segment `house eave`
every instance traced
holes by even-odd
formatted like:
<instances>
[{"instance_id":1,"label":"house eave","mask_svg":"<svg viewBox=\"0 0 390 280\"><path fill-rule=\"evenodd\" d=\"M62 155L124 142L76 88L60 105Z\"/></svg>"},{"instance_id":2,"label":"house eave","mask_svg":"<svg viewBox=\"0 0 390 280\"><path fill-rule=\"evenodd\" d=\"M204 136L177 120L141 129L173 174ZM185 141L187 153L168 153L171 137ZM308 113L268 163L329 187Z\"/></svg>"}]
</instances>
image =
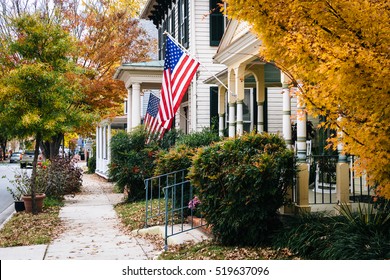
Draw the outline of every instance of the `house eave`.
<instances>
[{"instance_id":1,"label":"house eave","mask_svg":"<svg viewBox=\"0 0 390 280\"><path fill-rule=\"evenodd\" d=\"M246 32L240 39L235 41L230 45L226 47L218 53L213 57L213 62L223 64L228 66L236 63L237 62L246 60L254 56L258 56L259 49L261 45L261 41L251 32Z\"/></svg>"}]
</instances>

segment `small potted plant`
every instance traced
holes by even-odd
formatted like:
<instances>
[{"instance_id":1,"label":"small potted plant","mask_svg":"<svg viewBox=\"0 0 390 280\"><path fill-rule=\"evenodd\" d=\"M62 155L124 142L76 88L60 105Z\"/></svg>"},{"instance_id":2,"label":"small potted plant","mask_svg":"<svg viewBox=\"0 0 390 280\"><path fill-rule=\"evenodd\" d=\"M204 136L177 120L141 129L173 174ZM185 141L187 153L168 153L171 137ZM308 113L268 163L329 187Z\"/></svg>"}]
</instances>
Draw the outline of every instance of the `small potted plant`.
<instances>
[{"instance_id":1,"label":"small potted plant","mask_svg":"<svg viewBox=\"0 0 390 280\"><path fill-rule=\"evenodd\" d=\"M24 203L24 202L22 199L22 193L19 188L14 189L9 187L7 187L7 189L11 194L14 200L14 204L15 210L16 212L20 212L25 210Z\"/></svg>"},{"instance_id":2,"label":"small potted plant","mask_svg":"<svg viewBox=\"0 0 390 280\"><path fill-rule=\"evenodd\" d=\"M20 173L16 173L14 177L14 180L9 180L10 183L14 186L13 188L9 187L7 187L8 192L9 191L13 198L16 212L20 212L25 210L24 202L22 198L22 196L28 192L29 186L29 177L26 172L21 171ZM5 177L4 175L3 178Z\"/></svg>"},{"instance_id":3,"label":"small potted plant","mask_svg":"<svg viewBox=\"0 0 390 280\"><path fill-rule=\"evenodd\" d=\"M24 210L27 212L32 212L32 204L31 177L25 171L21 171L21 172L15 175L14 180L9 181L14 185L14 188L7 188L13 197L15 201L22 201L24 206ZM46 186L46 168L37 168L37 173L35 183L35 195L37 210L39 212L41 212L43 207L43 201L46 196L45 194ZM16 209L18 203L18 209L22 209L19 202L14 204Z\"/></svg>"}]
</instances>

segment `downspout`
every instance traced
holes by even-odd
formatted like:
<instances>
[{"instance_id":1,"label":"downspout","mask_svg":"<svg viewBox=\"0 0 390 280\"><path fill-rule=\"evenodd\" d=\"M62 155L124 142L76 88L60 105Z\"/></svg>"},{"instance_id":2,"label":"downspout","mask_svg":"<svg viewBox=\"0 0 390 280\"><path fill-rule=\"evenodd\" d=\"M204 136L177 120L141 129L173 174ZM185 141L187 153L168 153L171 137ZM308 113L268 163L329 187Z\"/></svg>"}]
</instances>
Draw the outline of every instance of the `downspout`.
<instances>
[{"instance_id":1,"label":"downspout","mask_svg":"<svg viewBox=\"0 0 390 280\"><path fill-rule=\"evenodd\" d=\"M193 82L192 80L191 87L191 127L191 131L197 131L197 109L196 111L197 105L197 85L196 87L197 80L197 76L199 75L194 75ZM196 53L195 32L195 2L194 0L190 0L191 5L190 10L190 51L193 56L196 57Z\"/></svg>"}]
</instances>

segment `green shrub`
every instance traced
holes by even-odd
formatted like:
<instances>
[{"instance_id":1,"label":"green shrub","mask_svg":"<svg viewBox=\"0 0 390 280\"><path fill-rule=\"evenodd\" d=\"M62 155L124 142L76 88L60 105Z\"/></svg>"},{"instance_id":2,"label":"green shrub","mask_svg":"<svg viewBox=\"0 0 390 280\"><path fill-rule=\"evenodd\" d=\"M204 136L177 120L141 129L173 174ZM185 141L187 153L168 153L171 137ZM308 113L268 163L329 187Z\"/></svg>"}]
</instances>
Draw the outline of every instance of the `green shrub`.
<instances>
[{"instance_id":1,"label":"green shrub","mask_svg":"<svg viewBox=\"0 0 390 280\"><path fill-rule=\"evenodd\" d=\"M289 248L294 253L303 258L315 260L322 259L322 255L325 249L330 246L329 237L335 228L336 220L321 213L302 213L301 215L294 217L281 229L279 233L274 236L273 241L273 245L276 249L281 248Z\"/></svg>"},{"instance_id":2,"label":"green shrub","mask_svg":"<svg viewBox=\"0 0 390 280\"><path fill-rule=\"evenodd\" d=\"M144 179L153 176L154 161L158 148L155 144L152 143L147 145L145 143L146 137L146 133L143 127L140 126L129 134L123 131L121 131L112 137L111 142L111 163L109 167L109 178L114 181L121 192L126 189L128 193L128 200L130 201L145 198Z\"/></svg>"},{"instance_id":3,"label":"green shrub","mask_svg":"<svg viewBox=\"0 0 390 280\"><path fill-rule=\"evenodd\" d=\"M92 158L91 156L88 160L88 173L91 174L95 173L96 167L96 158L94 155Z\"/></svg>"},{"instance_id":4,"label":"green shrub","mask_svg":"<svg viewBox=\"0 0 390 280\"><path fill-rule=\"evenodd\" d=\"M337 260L347 259L354 260L383 259L390 259L390 213L374 210L373 206L369 204L363 207L359 204L358 210L353 212L343 204L340 208L340 216L332 217L326 216L316 213L308 214L298 217L295 223L291 224L283 229L277 236L274 241L274 246L279 248L287 247L294 253L306 259Z\"/></svg>"},{"instance_id":5,"label":"green shrub","mask_svg":"<svg viewBox=\"0 0 390 280\"><path fill-rule=\"evenodd\" d=\"M205 146L207 146L214 142L217 142L221 140L217 132L213 131L209 128L204 128L202 131L198 132L193 132L189 134L185 134L179 135L178 139L176 140L176 144L179 145L185 145L191 148L195 148Z\"/></svg>"},{"instance_id":6,"label":"green shrub","mask_svg":"<svg viewBox=\"0 0 390 280\"><path fill-rule=\"evenodd\" d=\"M265 240L275 220L277 209L285 203L285 195L295 172L293 164L293 153L287 149L284 141L279 135L257 134L251 133L236 139L229 139L204 148L199 148L194 158L189 176L200 198L205 219L212 225L213 233L216 239L227 245L239 244L246 245L255 245Z\"/></svg>"},{"instance_id":7,"label":"green shrub","mask_svg":"<svg viewBox=\"0 0 390 280\"><path fill-rule=\"evenodd\" d=\"M159 152L155 161L156 165L154 172L155 176L168 173L175 171L189 168L191 166L192 158L196 150L190 148L185 145L179 145L172 148L168 151L163 150Z\"/></svg>"},{"instance_id":8,"label":"green shrub","mask_svg":"<svg viewBox=\"0 0 390 280\"><path fill-rule=\"evenodd\" d=\"M176 145L172 147L167 151L162 149L158 155L156 161L156 167L154 173L155 175L159 175L179 170L186 169L190 167L192 163L192 158L195 153L196 148L209 145L220 140L220 138L217 133L214 132L208 128L204 128L201 132L195 132L188 134L177 134Z\"/></svg>"},{"instance_id":9,"label":"green shrub","mask_svg":"<svg viewBox=\"0 0 390 280\"><path fill-rule=\"evenodd\" d=\"M183 135L183 132L174 128L172 128L167 132L165 133L163 138L160 140L158 144L160 148L164 150L168 150L175 145L178 138L182 135Z\"/></svg>"}]
</instances>

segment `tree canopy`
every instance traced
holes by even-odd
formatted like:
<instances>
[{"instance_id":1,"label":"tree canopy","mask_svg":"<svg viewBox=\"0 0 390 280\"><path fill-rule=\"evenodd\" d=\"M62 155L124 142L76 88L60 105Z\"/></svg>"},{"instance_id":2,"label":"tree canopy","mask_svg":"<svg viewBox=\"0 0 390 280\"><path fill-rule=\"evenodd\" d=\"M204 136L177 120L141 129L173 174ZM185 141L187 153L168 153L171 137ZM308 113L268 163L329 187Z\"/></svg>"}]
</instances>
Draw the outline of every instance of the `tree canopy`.
<instances>
[{"instance_id":1,"label":"tree canopy","mask_svg":"<svg viewBox=\"0 0 390 280\"><path fill-rule=\"evenodd\" d=\"M298 86L301 94L306 102L308 112L314 116L322 115L326 117L328 127L342 131L341 138L330 139L335 143L341 140L345 153L360 157L360 170L366 170L371 185L378 185L379 194L390 199L390 61L389 57L390 35L390 2L385 0L345 0L311 1L285 0L281 1L269 0L227 0L228 5L227 12L228 16L250 23L254 32L263 43L259 53L266 61L272 61L294 81L294 86Z\"/></svg>"},{"instance_id":2,"label":"tree canopy","mask_svg":"<svg viewBox=\"0 0 390 280\"><path fill-rule=\"evenodd\" d=\"M0 19L0 77L8 75L13 68L18 67L22 53L20 49L11 49L11 42L18 33L14 26L13 21L22 17L26 14L39 14L66 32L69 40L73 42L71 48L64 54L67 58L66 63L72 61L79 72L73 78L68 76L70 82L74 78L77 83L79 94L75 96L73 112L78 113L77 109L82 109L83 113L96 116L81 123L73 122L73 118L67 118L68 126L48 140L50 145L46 142L44 147L51 147L52 142L56 142L57 151L64 132L76 132L85 136L94 131L95 125L103 118L114 116L123 111L123 100L127 93L122 81L114 80L113 76L117 67L123 62L133 62L148 60L154 43L134 17L138 13L140 3L136 0L115 0L111 1L93 0L0 0L0 8L2 12ZM52 63L63 62L58 56L63 49L70 47L62 44L49 50L50 46L46 45L47 39L42 38L42 44L45 45L46 59ZM43 32L40 36L47 36ZM23 48L30 48L26 44ZM37 52L30 55L37 55Z\"/></svg>"}]
</instances>

